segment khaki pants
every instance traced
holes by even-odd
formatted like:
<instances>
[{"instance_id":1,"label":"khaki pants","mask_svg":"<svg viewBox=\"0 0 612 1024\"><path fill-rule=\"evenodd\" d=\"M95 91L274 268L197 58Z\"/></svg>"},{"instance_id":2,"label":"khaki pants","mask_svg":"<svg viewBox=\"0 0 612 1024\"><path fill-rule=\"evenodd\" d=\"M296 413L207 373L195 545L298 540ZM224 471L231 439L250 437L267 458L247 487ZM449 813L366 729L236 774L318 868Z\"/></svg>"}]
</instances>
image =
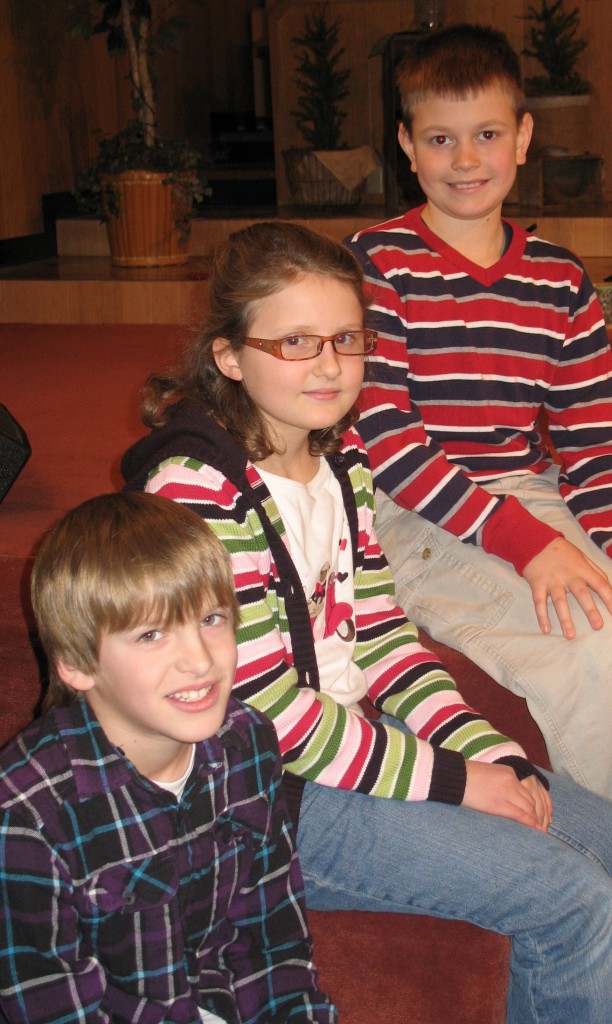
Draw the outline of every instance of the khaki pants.
<instances>
[{"instance_id":1,"label":"khaki pants","mask_svg":"<svg viewBox=\"0 0 612 1024\"><path fill-rule=\"evenodd\" d=\"M593 632L577 602L570 595L569 602L577 632L575 640L564 639L551 606L552 632L545 637L538 628L530 587L508 563L458 539L414 513L402 509L379 490L377 494L377 534L395 576L398 601L409 617L436 639L462 652L501 684L525 698L532 715L544 736L553 769L612 799L612 618L602 606L604 628ZM612 577L612 562L585 534L557 491L558 467L553 467L539 477L530 474L485 485L492 494L514 494L534 516L557 529Z\"/></svg>"}]
</instances>

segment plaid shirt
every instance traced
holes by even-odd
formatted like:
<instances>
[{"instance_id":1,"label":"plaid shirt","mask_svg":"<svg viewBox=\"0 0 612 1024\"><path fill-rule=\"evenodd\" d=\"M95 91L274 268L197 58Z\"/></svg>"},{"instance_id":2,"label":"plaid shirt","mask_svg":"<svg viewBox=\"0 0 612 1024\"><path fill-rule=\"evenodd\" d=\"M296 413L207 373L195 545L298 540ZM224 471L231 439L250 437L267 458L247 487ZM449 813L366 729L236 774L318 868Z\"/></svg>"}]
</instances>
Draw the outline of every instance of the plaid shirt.
<instances>
[{"instance_id":1,"label":"plaid shirt","mask_svg":"<svg viewBox=\"0 0 612 1024\"><path fill-rule=\"evenodd\" d=\"M51 712L8 744L0 755L0 1018L21 1024L86 1022L196 1024L202 1007L233 1024L271 1024L337 1021L336 1010L318 989L305 917L301 879L279 787L280 767L274 729L261 715L231 699L224 725L213 738L196 745L194 765L180 800L142 776L109 741L85 701Z\"/></svg>"}]
</instances>

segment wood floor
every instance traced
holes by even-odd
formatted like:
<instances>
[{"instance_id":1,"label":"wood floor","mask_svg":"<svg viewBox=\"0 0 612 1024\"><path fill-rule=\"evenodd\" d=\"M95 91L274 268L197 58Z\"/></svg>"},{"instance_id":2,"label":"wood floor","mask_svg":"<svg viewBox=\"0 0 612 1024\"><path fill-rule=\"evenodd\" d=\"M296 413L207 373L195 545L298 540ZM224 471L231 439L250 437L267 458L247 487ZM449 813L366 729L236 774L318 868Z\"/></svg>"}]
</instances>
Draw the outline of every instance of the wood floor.
<instances>
[{"instance_id":1,"label":"wood floor","mask_svg":"<svg viewBox=\"0 0 612 1024\"><path fill-rule=\"evenodd\" d=\"M54 323L79 324L121 323L130 324L165 323L191 325L198 322L205 310L209 259L214 247L231 232L256 221L279 218L303 224L338 241L357 230L387 218L383 208L372 207L336 216L306 215L290 208L252 210L247 217L244 210L217 210L213 215L193 220L189 263L179 267L123 270L111 266L105 227L96 221L82 218L57 222L58 257L0 269L0 323ZM547 213L520 210L508 212L512 219L549 240L566 246L581 256L594 283L602 285L612 274L612 204L602 209Z\"/></svg>"}]
</instances>

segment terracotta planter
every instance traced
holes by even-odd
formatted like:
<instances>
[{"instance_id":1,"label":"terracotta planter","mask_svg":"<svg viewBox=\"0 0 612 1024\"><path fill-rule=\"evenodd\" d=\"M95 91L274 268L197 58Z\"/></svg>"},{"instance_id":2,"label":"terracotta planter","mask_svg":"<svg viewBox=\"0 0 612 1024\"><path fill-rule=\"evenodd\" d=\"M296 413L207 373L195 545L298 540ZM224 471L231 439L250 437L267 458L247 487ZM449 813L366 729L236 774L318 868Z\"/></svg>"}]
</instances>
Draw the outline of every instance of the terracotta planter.
<instances>
[{"instance_id":1,"label":"terracotta planter","mask_svg":"<svg viewBox=\"0 0 612 1024\"><path fill-rule=\"evenodd\" d=\"M188 261L188 246L190 231L191 195L178 185L167 184L167 172L127 171L105 177L104 182L112 185L119 193L119 215L111 217L107 225L112 264L121 267L161 266L182 264Z\"/></svg>"}]
</instances>

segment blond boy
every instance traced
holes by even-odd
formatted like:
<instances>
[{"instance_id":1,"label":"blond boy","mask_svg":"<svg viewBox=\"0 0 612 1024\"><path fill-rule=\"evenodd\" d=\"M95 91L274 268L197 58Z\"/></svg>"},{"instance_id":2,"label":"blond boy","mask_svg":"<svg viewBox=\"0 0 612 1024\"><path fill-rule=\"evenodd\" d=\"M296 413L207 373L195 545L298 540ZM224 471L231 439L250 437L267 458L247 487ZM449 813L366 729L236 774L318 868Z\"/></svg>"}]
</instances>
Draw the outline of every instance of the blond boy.
<instances>
[{"instance_id":1,"label":"blond boy","mask_svg":"<svg viewBox=\"0 0 612 1024\"><path fill-rule=\"evenodd\" d=\"M34 568L31 597L52 673L46 714L7 745L0 756L0 815L2 838L0 928L0 1016L8 1022L149 1022L336 1021L336 1012L317 987L304 915L302 885L280 790L280 768L274 729L262 716L231 698L236 662L235 630L239 614L228 557L222 545L194 512L162 498L138 494L100 496L74 509L46 536Z\"/></svg>"}]
</instances>

